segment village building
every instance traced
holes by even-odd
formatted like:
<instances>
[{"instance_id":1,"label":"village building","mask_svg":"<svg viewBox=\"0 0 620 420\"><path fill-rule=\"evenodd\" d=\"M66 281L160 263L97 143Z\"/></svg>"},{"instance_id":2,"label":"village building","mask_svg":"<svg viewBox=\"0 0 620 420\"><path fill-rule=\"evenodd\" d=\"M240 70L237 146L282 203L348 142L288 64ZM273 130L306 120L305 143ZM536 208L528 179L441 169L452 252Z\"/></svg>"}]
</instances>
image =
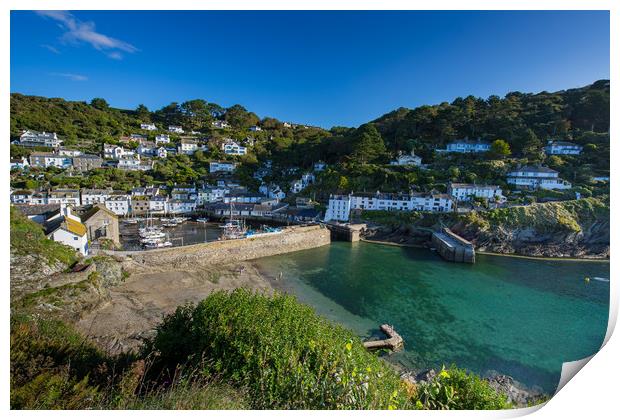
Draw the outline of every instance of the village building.
<instances>
[{"instance_id":1,"label":"village building","mask_svg":"<svg viewBox=\"0 0 620 420\"><path fill-rule=\"evenodd\" d=\"M508 172L507 177L507 183L519 187L531 189L547 189L551 190L556 189L568 189L572 188L571 183L560 178L558 172L547 167L541 166L524 166L522 167L518 167Z\"/></svg>"},{"instance_id":2,"label":"village building","mask_svg":"<svg viewBox=\"0 0 620 420\"><path fill-rule=\"evenodd\" d=\"M471 140L467 139L456 140L452 142L448 143L446 149L437 149L436 152L459 153L479 153L486 152L490 151L490 143L483 141L479 139L475 140Z\"/></svg>"},{"instance_id":3,"label":"village building","mask_svg":"<svg viewBox=\"0 0 620 420\"><path fill-rule=\"evenodd\" d=\"M81 172L86 172L95 169L101 168L103 163L103 159L99 156L90 154L82 154L72 158L72 164L74 169Z\"/></svg>"},{"instance_id":4,"label":"village building","mask_svg":"<svg viewBox=\"0 0 620 420\"><path fill-rule=\"evenodd\" d=\"M197 206L196 201L192 200L175 200L173 199L168 201L168 207L167 212L173 214L177 214L190 213L195 211Z\"/></svg>"},{"instance_id":5,"label":"village building","mask_svg":"<svg viewBox=\"0 0 620 420\"><path fill-rule=\"evenodd\" d=\"M65 156L61 156L56 153L52 152L35 152L30 155L30 165L33 167L38 167L45 168L54 167L64 169L68 168L72 166L72 158Z\"/></svg>"},{"instance_id":6,"label":"village building","mask_svg":"<svg viewBox=\"0 0 620 420\"><path fill-rule=\"evenodd\" d=\"M105 159L113 159L117 160L125 156L130 156L136 153L130 150L125 150L122 146L109 144L105 143L103 147L103 154Z\"/></svg>"},{"instance_id":7,"label":"village building","mask_svg":"<svg viewBox=\"0 0 620 420\"><path fill-rule=\"evenodd\" d=\"M157 128L155 124L151 123L141 123L140 127L141 127L142 130L154 131L158 129Z\"/></svg>"},{"instance_id":8,"label":"village building","mask_svg":"<svg viewBox=\"0 0 620 420\"><path fill-rule=\"evenodd\" d=\"M24 156L18 159L10 159L10 170L22 170L28 168L30 165L28 159Z\"/></svg>"},{"instance_id":9,"label":"village building","mask_svg":"<svg viewBox=\"0 0 620 420\"><path fill-rule=\"evenodd\" d=\"M447 193L458 201L470 201L474 198L486 199L490 201L503 202L507 199L502 195L502 189L496 185L482 185L458 183L449 183Z\"/></svg>"},{"instance_id":10,"label":"village building","mask_svg":"<svg viewBox=\"0 0 620 420\"><path fill-rule=\"evenodd\" d=\"M61 145L62 141L58 139L57 134L55 133L39 132L32 130L24 130L20 136L19 144L20 146L33 147L40 146L44 147L57 148Z\"/></svg>"},{"instance_id":11,"label":"village building","mask_svg":"<svg viewBox=\"0 0 620 420\"><path fill-rule=\"evenodd\" d=\"M254 125L254 126L249 127L249 130L255 132L262 131L262 128L259 126Z\"/></svg>"},{"instance_id":12,"label":"village building","mask_svg":"<svg viewBox=\"0 0 620 420\"><path fill-rule=\"evenodd\" d=\"M236 167L236 163L234 162L216 161L212 161L209 165L209 169L210 173L222 172L226 172L230 173L234 172L234 171Z\"/></svg>"},{"instance_id":13,"label":"village building","mask_svg":"<svg viewBox=\"0 0 620 420\"><path fill-rule=\"evenodd\" d=\"M111 211L118 216L126 216L130 213L131 205L131 198L128 194L114 192L105 202L105 207Z\"/></svg>"},{"instance_id":14,"label":"village building","mask_svg":"<svg viewBox=\"0 0 620 420\"><path fill-rule=\"evenodd\" d=\"M171 142L170 136L167 134L160 134L155 137L155 143L159 145L160 144L167 144Z\"/></svg>"},{"instance_id":15,"label":"village building","mask_svg":"<svg viewBox=\"0 0 620 420\"><path fill-rule=\"evenodd\" d=\"M131 202L130 206L132 215L142 215L147 214L150 210L150 198L147 196L131 196Z\"/></svg>"},{"instance_id":16,"label":"village building","mask_svg":"<svg viewBox=\"0 0 620 420\"><path fill-rule=\"evenodd\" d=\"M136 152L138 155L147 157L154 156L157 154L157 147L155 143L153 142L146 141L141 143L140 144L136 149Z\"/></svg>"},{"instance_id":17,"label":"village building","mask_svg":"<svg viewBox=\"0 0 620 420\"><path fill-rule=\"evenodd\" d=\"M545 153L549 155L577 155L581 154L583 147L573 143L564 141L555 141L549 140L547 145L544 148Z\"/></svg>"},{"instance_id":18,"label":"village building","mask_svg":"<svg viewBox=\"0 0 620 420\"><path fill-rule=\"evenodd\" d=\"M378 192L374 194L367 194L363 193L344 195L331 195L329 201L324 221L329 221L333 220L345 222L349 220L350 214L352 210L380 211L416 211L439 212L451 212L454 208L454 200L447 194L443 194L435 192L426 193L390 194Z\"/></svg>"},{"instance_id":19,"label":"village building","mask_svg":"<svg viewBox=\"0 0 620 420\"><path fill-rule=\"evenodd\" d=\"M410 154L405 154L401 151L395 160L391 161L389 165L398 166L409 166L407 165L419 167L422 165L422 158L415 155L413 149Z\"/></svg>"},{"instance_id":20,"label":"village building","mask_svg":"<svg viewBox=\"0 0 620 420\"><path fill-rule=\"evenodd\" d=\"M86 257L89 253L87 229L81 222L79 218L72 214L70 206L61 206L59 214L55 217L48 220L42 225L46 236L50 239L68 246L72 248Z\"/></svg>"},{"instance_id":21,"label":"village building","mask_svg":"<svg viewBox=\"0 0 620 420\"><path fill-rule=\"evenodd\" d=\"M216 128L217 129L221 129L230 128L230 126L226 121L220 120L216 120L212 122L212 127Z\"/></svg>"},{"instance_id":22,"label":"village building","mask_svg":"<svg viewBox=\"0 0 620 420\"><path fill-rule=\"evenodd\" d=\"M47 200L47 204L57 204L64 205L81 206L80 190L76 189L56 188L48 192Z\"/></svg>"},{"instance_id":23,"label":"village building","mask_svg":"<svg viewBox=\"0 0 620 420\"><path fill-rule=\"evenodd\" d=\"M246 192L231 192L223 196L223 203L260 203L263 198L266 198L262 194L258 193Z\"/></svg>"},{"instance_id":24,"label":"village building","mask_svg":"<svg viewBox=\"0 0 620 420\"><path fill-rule=\"evenodd\" d=\"M267 197L279 200L285 199L286 195L281 189L279 185L272 183L270 184L262 184L259 188L259 192Z\"/></svg>"},{"instance_id":25,"label":"village building","mask_svg":"<svg viewBox=\"0 0 620 420\"><path fill-rule=\"evenodd\" d=\"M149 212L152 214L163 214L167 211L168 201L168 197L161 195L158 195L149 197Z\"/></svg>"},{"instance_id":26,"label":"village building","mask_svg":"<svg viewBox=\"0 0 620 420\"><path fill-rule=\"evenodd\" d=\"M26 204L30 205L32 200L33 192L29 190L16 190L11 192L10 198L10 202L14 204Z\"/></svg>"},{"instance_id":27,"label":"village building","mask_svg":"<svg viewBox=\"0 0 620 420\"><path fill-rule=\"evenodd\" d=\"M104 239L111 240L116 246L120 245L119 227L118 216L111 211L103 204L96 204L84 209L84 210L80 215L81 222L86 227L88 238L92 243L97 243Z\"/></svg>"},{"instance_id":28,"label":"village building","mask_svg":"<svg viewBox=\"0 0 620 420\"><path fill-rule=\"evenodd\" d=\"M227 187L213 186L206 186L198 190L197 195L197 200L198 204L203 205L207 203L212 203L220 201L223 201L225 195L230 193L231 189Z\"/></svg>"},{"instance_id":29,"label":"village building","mask_svg":"<svg viewBox=\"0 0 620 420\"><path fill-rule=\"evenodd\" d=\"M58 155L62 156L75 157L79 156L83 154L83 152L79 150L67 149L63 147L59 147L56 151Z\"/></svg>"},{"instance_id":30,"label":"village building","mask_svg":"<svg viewBox=\"0 0 620 420\"><path fill-rule=\"evenodd\" d=\"M191 155L196 152L199 148L198 143L196 140L188 139L185 139L181 140L178 146L178 153L180 154L184 154Z\"/></svg>"},{"instance_id":31,"label":"village building","mask_svg":"<svg viewBox=\"0 0 620 420\"><path fill-rule=\"evenodd\" d=\"M240 146L238 143L231 139L229 139L223 143L221 147L224 153L228 155L240 156L243 155L247 154L247 148L243 146Z\"/></svg>"},{"instance_id":32,"label":"village building","mask_svg":"<svg viewBox=\"0 0 620 420\"><path fill-rule=\"evenodd\" d=\"M105 201L109 198L112 193L112 189L81 189L81 205L93 205L101 203L105 203Z\"/></svg>"},{"instance_id":33,"label":"village building","mask_svg":"<svg viewBox=\"0 0 620 420\"><path fill-rule=\"evenodd\" d=\"M185 132L181 126L177 126L171 125L169 126L168 127L168 131L173 133L182 134Z\"/></svg>"},{"instance_id":34,"label":"village building","mask_svg":"<svg viewBox=\"0 0 620 420\"><path fill-rule=\"evenodd\" d=\"M37 205L29 204L15 204L14 206L18 211L29 219L37 223L42 224L53 216L58 214L60 210L60 205L56 204L41 204Z\"/></svg>"}]
</instances>

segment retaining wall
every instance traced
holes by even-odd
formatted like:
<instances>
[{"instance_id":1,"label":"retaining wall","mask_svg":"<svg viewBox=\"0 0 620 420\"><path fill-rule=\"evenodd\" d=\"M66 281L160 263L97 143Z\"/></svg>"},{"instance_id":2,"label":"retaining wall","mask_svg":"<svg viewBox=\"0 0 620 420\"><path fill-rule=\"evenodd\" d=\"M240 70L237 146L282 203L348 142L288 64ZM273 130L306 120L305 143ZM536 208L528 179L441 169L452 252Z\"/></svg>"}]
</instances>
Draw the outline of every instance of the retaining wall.
<instances>
[{"instance_id":1,"label":"retaining wall","mask_svg":"<svg viewBox=\"0 0 620 420\"><path fill-rule=\"evenodd\" d=\"M170 248L139 251L103 251L102 253L113 255L118 255L130 257L136 261L149 266L165 266L177 268L194 268L198 265L228 263L249 260L296 251L319 247L330 243L330 233L327 228L319 226L295 226L285 228L282 233L251 238L211 242Z\"/></svg>"}]
</instances>

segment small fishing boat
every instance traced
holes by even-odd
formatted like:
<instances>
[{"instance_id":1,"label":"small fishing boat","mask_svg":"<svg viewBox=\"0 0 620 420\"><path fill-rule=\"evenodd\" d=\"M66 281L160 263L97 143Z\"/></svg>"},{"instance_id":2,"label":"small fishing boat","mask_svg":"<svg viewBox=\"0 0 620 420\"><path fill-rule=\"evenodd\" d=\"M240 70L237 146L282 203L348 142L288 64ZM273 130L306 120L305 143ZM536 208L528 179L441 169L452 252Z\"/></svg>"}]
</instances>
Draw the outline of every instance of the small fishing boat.
<instances>
[{"instance_id":1,"label":"small fishing boat","mask_svg":"<svg viewBox=\"0 0 620 420\"><path fill-rule=\"evenodd\" d=\"M208 218L198 218L197 217L196 222L201 223L206 223L208 222Z\"/></svg>"}]
</instances>

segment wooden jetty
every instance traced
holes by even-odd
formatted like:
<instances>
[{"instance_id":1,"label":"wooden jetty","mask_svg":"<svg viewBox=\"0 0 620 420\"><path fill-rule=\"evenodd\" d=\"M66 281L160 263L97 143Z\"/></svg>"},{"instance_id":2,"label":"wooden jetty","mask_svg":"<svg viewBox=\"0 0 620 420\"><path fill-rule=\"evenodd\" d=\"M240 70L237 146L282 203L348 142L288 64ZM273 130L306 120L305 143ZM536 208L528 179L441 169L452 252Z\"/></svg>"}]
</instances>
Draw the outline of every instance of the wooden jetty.
<instances>
[{"instance_id":1,"label":"wooden jetty","mask_svg":"<svg viewBox=\"0 0 620 420\"><path fill-rule=\"evenodd\" d=\"M364 347L369 350L388 349L394 351L398 351L404 347L404 341L402 337L397 333L393 327L387 324L381 324L380 329L388 338L383 340L367 341L363 343Z\"/></svg>"}]
</instances>

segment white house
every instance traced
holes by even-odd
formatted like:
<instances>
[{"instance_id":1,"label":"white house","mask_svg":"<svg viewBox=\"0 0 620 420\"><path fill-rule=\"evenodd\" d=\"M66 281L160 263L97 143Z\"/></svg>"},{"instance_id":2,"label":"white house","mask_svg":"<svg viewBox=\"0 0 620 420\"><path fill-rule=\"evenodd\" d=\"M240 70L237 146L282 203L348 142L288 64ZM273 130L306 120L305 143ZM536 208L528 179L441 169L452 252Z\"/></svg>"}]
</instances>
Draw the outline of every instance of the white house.
<instances>
[{"instance_id":1,"label":"white house","mask_svg":"<svg viewBox=\"0 0 620 420\"><path fill-rule=\"evenodd\" d=\"M390 165L397 166L405 166L409 165L418 167L422 165L422 158L415 155L413 149L410 154L405 154L400 152L396 159L390 162Z\"/></svg>"},{"instance_id":2,"label":"white house","mask_svg":"<svg viewBox=\"0 0 620 420\"><path fill-rule=\"evenodd\" d=\"M502 193L502 189L496 185L482 185L458 183L450 183L448 186L448 194L458 201L470 201L473 197L487 199L493 201L502 202L506 200Z\"/></svg>"},{"instance_id":3,"label":"white house","mask_svg":"<svg viewBox=\"0 0 620 420\"><path fill-rule=\"evenodd\" d=\"M184 132L183 128L180 126L175 126L172 125L168 126L168 131L171 132L181 134L185 133Z\"/></svg>"},{"instance_id":4,"label":"white house","mask_svg":"<svg viewBox=\"0 0 620 420\"><path fill-rule=\"evenodd\" d=\"M191 155L196 151L199 149L197 141L188 139L184 139L179 143L178 148L178 153L183 154Z\"/></svg>"},{"instance_id":5,"label":"white house","mask_svg":"<svg viewBox=\"0 0 620 420\"><path fill-rule=\"evenodd\" d=\"M217 129L222 129L229 128L230 126L226 121L220 120L216 120L212 122L212 126Z\"/></svg>"},{"instance_id":6,"label":"white house","mask_svg":"<svg viewBox=\"0 0 620 420\"><path fill-rule=\"evenodd\" d=\"M42 146L46 147L55 148L59 147L62 142L63 141L59 140L56 133L39 132L32 130L24 130L20 136L19 145L29 147Z\"/></svg>"},{"instance_id":7,"label":"white house","mask_svg":"<svg viewBox=\"0 0 620 420\"><path fill-rule=\"evenodd\" d=\"M254 125L256 126L252 126L248 129L251 131L255 132L262 131L262 128L258 126Z\"/></svg>"},{"instance_id":8,"label":"white house","mask_svg":"<svg viewBox=\"0 0 620 420\"><path fill-rule=\"evenodd\" d=\"M107 189L81 189L81 199L82 205L91 205L95 204L104 203L110 196L113 190Z\"/></svg>"},{"instance_id":9,"label":"white house","mask_svg":"<svg viewBox=\"0 0 620 420\"><path fill-rule=\"evenodd\" d=\"M118 159L118 163L117 165L118 169L129 170L138 170L141 164L141 160L140 155L124 155Z\"/></svg>"},{"instance_id":10,"label":"white house","mask_svg":"<svg viewBox=\"0 0 620 420\"><path fill-rule=\"evenodd\" d=\"M525 166L512 169L507 175L507 183L512 184L518 187L547 189L568 189L572 188L571 183L558 177L558 172L549 168L541 166Z\"/></svg>"},{"instance_id":11,"label":"white house","mask_svg":"<svg viewBox=\"0 0 620 420\"><path fill-rule=\"evenodd\" d=\"M10 170L17 169L25 169L30 166L28 160L24 155L22 158L18 159L11 159L10 162Z\"/></svg>"},{"instance_id":12,"label":"white house","mask_svg":"<svg viewBox=\"0 0 620 420\"><path fill-rule=\"evenodd\" d=\"M202 205L208 203L212 203L222 201L225 195L230 193L230 188L226 187L206 186L197 191L197 200L198 204Z\"/></svg>"},{"instance_id":13,"label":"white house","mask_svg":"<svg viewBox=\"0 0 620 420\"><path fill-rule=\"evenodd\" d=\"M197 206L196 201L192 200L175 200L173 199L168 201L167 212L172 214L187 213L194 212Z\"/></svg>"},{"instance_id":14,"label":"white house","mask_svg":"<svg viewBox=\"0 0 620 420\"><path fill-rule=\"evenodd\" d=\"M545 153L549 155L578 155L582 152L583 147L573 143L562 141L554 141L550 140L544 148Z\"/></svg>"},{"instance_id":15,"label":"white house","mask_svg":"<svg viewBox=\"0 0 620 420\"><path fill-rule=\"evenodd\" d=\"M126 194L114 194L109 197L105 202L105 206L111 211L115 214L119 216L124 216L128 215L131 209L131 199L130 195Z\"/></svg>"},{"instance_id":16,"label":"white house","mask_svg":"<svg viewBox=\"0 0 620 420\"><path fill-rule=\"evenodd\" d=\"M104 158L109 159L113 159L117 160L124 156L132 155L135 153L130 150L125 150L122 146L109 144L105 143L103 152L104 154Z\"/></svg>"},{"instance_id":17,"label":"white house","mask_svg":"<svg viewBox=\"0 0 620 420\"><path fill-rule=\"evenodd\" d=\"M226 155L243 155L247 154L247 148L239 145L239 144L231 139L228 139L227 141L222 144L222 149Z\"/></svg>"},{"instance_id":18,"label":"white house","mask_svg":"<svg viewBox=\"0 0 620 420\"><path fill-rule=\"evenodd\" d=\"M80 189L70 189L58 188L48 192L47 204L57 204L66 205L81 206Z\"/></svg>"},{"instance_id":19,"label":"white house","mask_svg":"<svg viewBox=\"0 0 620 420\"><path fill-rule=\"evenodd\" d=\"M30 165L34 167L40 167L45 168L52 167L63 168L68 168L72 166L72 157L62 156L52 152L35 152L30 155Z\"/></svg>"},{"instance_id":20,"label":"white house","mask_svg":"<svg viewBox=\"0 0 620 420\"><path fill-rule=\"evenodd\" d=\"M140 126L142 130L154 131L158 129L157 128L154 123L141 123L141 126Z\"/></svg>"},{"instance_id":21,"label":"white house","mask_svg":"<svg viewBox=\"0 0 620 420\"><path fill-rule=\"evenodd\" d=\"M156 214L163 214L167 211L168 203L168 197L161 195L156 195L149 198L149 212Z\"/></svg>"},{"instance_id":22,"label":"white house","mask_svg":"<svg viewBox=\"0 0 620 420\"><path fill-rule=\"evenodd\" d=\"M223 202L228 204L229 203L259 203L265 198L262 194L258 193L244 192L230 192L223 197Z\"/></svg>"},{"instance_id":23,"label":"white house","mask_svg":"<svg viewBox=\"0 0 620 420\"><path fill-rule=\"evenodd\" d=\"M157 157L164 159L167 158L168 154L168 152L166 148L162 146L156 149Z\"/></svg>"},{"instance_id":24,"label":"white house","mask_svg":"<svg viewBox=\"0 0 620 420\"><path fill-rule=\"evenodd\" d=\"M209 167L210 173L221 172L227 172L231 173L235 171L236 164L235 162L213 161L209 163Z\"/></svg>"},{"instance_id":25,"label":"white house","mask_svg":"<svg viewBox=\"0 0 620 420\"><path fill-rule=\"evenodd\" d=\"M166 144L170 143L170 136L167 134L160 134L155 137L155 143L158 144Z\"/></svg>"},{"instance_id":26,"label":"white house","mask_svg":"<svg viewBox=\"0 0 620 420\"><path fill-rule=\"evenodd\" d=\"M31 204L33 193L32 191L26 190L16 190L11 192L10 199L11 203L16 204Z\"/></svg>"},{"instance_id":27,"label":"white house","mask_svg":"<svg viewBox=\"0 0 620 420\"><path fill-rule=\"evenodd\" d=\"M157 154L157 148L155 143L151 142L141 142L139 146L136 149L136 153L141 156L153 156Z\"/></svg>"},{"instance_id":28,"label":"white house","mask_svg":"<svg viewBox=\"0 0 620 420\"><path fill-rule=\"evenodd\" d=\"M456 140L448 144L445 150L439 149L435 150L438 152L459 153L478 153L485 152L489 151L491 146L490 143L478 139L476 140L462 139L460 140Z\"/></svg>"},{"instance_id":29,"label":"white house","mask_svg":"<svg viewBox=\"0 0 620 420\"><path fill-rule=\"evenodd\" d=\"M72 214L69 206L61 206L61 214L45 222L43 225L46 236L50 239L68 246L74 249L84 256L89 255L87 228L83 225L78 217Z\"/></svg>"},{"instance_id":30,"label":"white house","mask_svg":"<svg viewBox=\"0 0 620 420\"><path fill-rule=\"evenodd\" d=\"M83 151L77 150L66 149L62 147L59 147L56 151L59 156L62 156L75 157L83 155Z\"/></svg>"},{"instance_id":31,"label":"white house","mask_svg":"<svg viewBox=\"0 0 620 420\"><path fill-rule=\"evenodd\" d=\"M385 211L417 211L440 212L449 212L453 210L454 206L454 202L448 194L444 194L433 192L428 193L388 194L377 192L376 194L338 195L333 195L330 197L324 221L336 220L345 222L349 220L350 210Z\"/></svg>"},{"instance_id":32,"label":"white house","mask_svg":"<svg viewBox=\"0 0 620 420\"><path fill-rule=\"evenodd\" d=\"M279 200L285 199L286 195L277 184L262 184L259 188L259 192L268 197Z\"/></svg>"}]
</instances>

